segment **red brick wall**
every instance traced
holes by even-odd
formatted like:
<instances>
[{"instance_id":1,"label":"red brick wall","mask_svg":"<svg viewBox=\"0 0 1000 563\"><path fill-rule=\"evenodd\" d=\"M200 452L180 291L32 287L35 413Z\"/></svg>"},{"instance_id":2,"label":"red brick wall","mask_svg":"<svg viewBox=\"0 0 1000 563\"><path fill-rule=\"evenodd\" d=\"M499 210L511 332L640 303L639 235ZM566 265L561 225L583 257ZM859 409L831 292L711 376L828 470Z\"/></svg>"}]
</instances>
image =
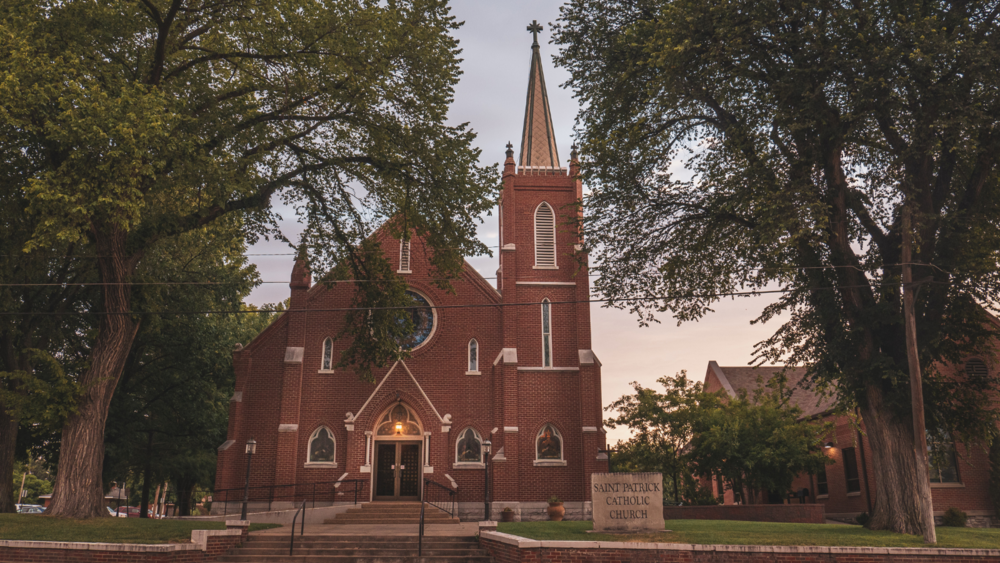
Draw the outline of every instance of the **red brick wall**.
<instances>
[{"instance_id":1,"label":"red brick wall","mask_svg":"<svg viewBox=\"0 0 1000 563\"><path fill-rule=\"evenodd\" d=\"M39 563L209 563L246 541L246 528L242 528L243 535L208 536L206 550L194 549L162 551L109 551L97 549L47 548L8 547L0 545L0 563L22 563L26 562ZM51 543L58 546L58 542L30 542L36 544Z\"/></svg>"},{"instance_id":2,"label":"red brick wall","mask_svg":"<svg viewBox=\"0 0 1000 563\"><path fill-rule=\"evenodd\" d=\"M784 505L729 505L707 506L663 506L663 514L665 519L690 519L729 520L771 522L814 523L821 524L825 522L823 505L815 504L788 504Z\"/></svg>"},{"instance_id":3,"label":"red brick wall","mask_svg":"<svg viewBox=\"0 0 1000 563\"><path fill-rule=\"evenodd\" d=\"M821 547L712 545L686 546L678 545L665 549L641 549L621 547L606 547L576 548L565 545L577 542L544 542L543 547L519 548L514 545L493 540L480 536L480 546L489 552L497 563L564 563L616 563L623 562L638 563L655 562L700 563L768 563L776 561L795 563L1000 563L1000 550L965 550L902 548L835 548ZM544 547L544 543L560 543L560 547ZM583 545L592 544L597 542L578 542Z\"/></svg>"}]
</instances>

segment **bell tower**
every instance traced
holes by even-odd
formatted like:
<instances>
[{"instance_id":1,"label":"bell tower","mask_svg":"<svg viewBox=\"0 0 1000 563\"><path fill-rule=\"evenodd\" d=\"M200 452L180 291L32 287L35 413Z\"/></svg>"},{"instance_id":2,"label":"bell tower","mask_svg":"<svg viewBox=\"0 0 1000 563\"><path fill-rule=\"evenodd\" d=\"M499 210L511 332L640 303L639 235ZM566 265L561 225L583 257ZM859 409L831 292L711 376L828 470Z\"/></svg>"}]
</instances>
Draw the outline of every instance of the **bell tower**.
<instances>
[{"instance_id":1,"label":"bell tower","mask_svg":"<svg viewBox=\"0 0 1000 563\"><path fill-rule=\"evenodd\" d=\"M497 278L502 301L504 351L497 360L495 373L499 376L498 403L502 406L503 454L521 473L518 479L497 481L497 498L531 496L522 483L534 480L523 472L553 472L553 464L536 460L536 435L543 422L550 421L565 438L565 464L584 471L588 485L590 472L606 471L606 461L598 460L598 450L605 447L605 436L601 428L600 364L591 350L590 295L587 257L582 248L578 220L581 216L582 189L575 145L567 169L560 161L544 75L538 35L543 29L535 20L526 28L533 36L521 142L516 163L513 145L507 145L500 205L500 267ZM522 490L503 491L505 485Z\"/></svg>"}]
</instances>

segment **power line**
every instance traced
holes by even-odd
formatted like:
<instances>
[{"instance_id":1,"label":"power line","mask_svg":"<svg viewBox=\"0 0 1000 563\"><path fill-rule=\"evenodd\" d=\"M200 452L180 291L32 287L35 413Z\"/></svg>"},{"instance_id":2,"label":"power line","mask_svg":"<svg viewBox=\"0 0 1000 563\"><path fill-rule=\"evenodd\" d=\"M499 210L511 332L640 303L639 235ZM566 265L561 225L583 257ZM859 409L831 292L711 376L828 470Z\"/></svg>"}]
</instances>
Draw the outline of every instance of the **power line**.
<instances>
[{"instance_id":1,"label":"power line","mask_svg":"<svg viewBox=\"0 0 1000 563\"><path fill-rule=\"evenodd\" d=\"M166 281L164 282L80 282L60 283L56 282L38 283L0 283L0 287L82 287L91 286L95 287L108 286L135 286L188 285L195 286L234 285L244 282L214 282ZM844 268L855 269L861 272L868 272L853 265L830 265L826 266L820 266L765 268L750 268L751 272L771 269L788 271L797 270L808 270ZM314 284L367 283L376 283L384 280L366 280L349 279L345 280L321 280ZM407 275L407 279L415 279L421 281L457 281L462 278L422 278ZM288 284L290 281L264 281L254 282L258 285L267 284ZM910 263L907 265L916 266L931 267L943 271L938 267L932 264L918 263ZM495 276L486 277L481 275L480 279L491 280L500 279ZM593 278L599 277L604 274L590 273L586 277ZM902 263L884 265L881 267L900 266L905 265ZM540 281L538 280L521 280L525 281Z\"/></svg>"},{"instance_id":2,"label":"power line","mask_svg":"<svg viewBox=\"0 0 1000 563\"><path fill-rule=\"evenodd\" d=\"M286 313L308 313L428 309L442 310L449 309L472 309L502 307L535 306L542 303L532 302L444 305L376 307L353 307L285 310L263 309L226 311L213 310L193 311L144 311L122 312L91 311L85 312L34 312L0 311L0 316L12 316L35 315L45 316L68 315L188 315ZM743 292L730 292L659 297L655 296L612 299L569 300L561 301L549 301L550 305L593 303L631 303L647 301L675 301L689 299L714 299L723 297L752 296L768 294L789 293L796 291L811 291L882 287L898 287L899 284L880 284L875 286L865 285L838 286L813 288L764 290ZM952 285L948 282L927 281L931 284Z\"/></svg>"}]
</instances>

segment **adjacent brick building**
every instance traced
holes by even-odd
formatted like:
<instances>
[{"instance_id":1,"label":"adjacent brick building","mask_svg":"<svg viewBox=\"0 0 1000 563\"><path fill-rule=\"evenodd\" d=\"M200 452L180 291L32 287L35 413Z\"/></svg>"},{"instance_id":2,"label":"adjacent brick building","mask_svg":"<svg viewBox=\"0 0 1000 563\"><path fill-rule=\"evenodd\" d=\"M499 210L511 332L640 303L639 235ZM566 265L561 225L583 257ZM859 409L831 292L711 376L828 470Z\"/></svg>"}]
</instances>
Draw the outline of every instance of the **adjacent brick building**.
<instances>
[{"instance_id":1,"label":"adjacent brick building","mask_svg":"<svg viewBox=\"0 0 1000 563\"><path fill-rule=\"evenodd\" d=\"M321 491L331 491L329 483L341 480L340 493L361 487L361 501L419 498L426 478L457 493L462 518L483 518L484 474L483 441L492 441L491 482L494 515L509 505L521 519L544 519L545 500L554 495L566 502L568 518L589 514L589 475L607 470L602 415L600 363L591 348L588 268L573 221L582 195L574 153L568 168L560 166L537 41L533 43L519 162L508 144L500 205L500 263L495 286L467 264L450 294L433 284L427 252L421 239L394 240L385 229L374 234L419 306L412 315L417 328L406 343L412 356L376 373L374 383L363 382L350 370L334 369L347 343L334 339L344 325L342 308L351 307L352 284L312 285L309 273L299 266L292 271L290 308L250 344L235 353L236 391L231 402L228 440L219 450L215 511L220 509L220 491L243 488L246 463L244 444L253 437L258 445L250 470L251 498L258 502L279 499L272 507L309 497L315 483ZM353 492L325 499L353 501ZM440 494L443 489L435 484L426 492Z\"/></svg>"},{"instance_id":2,"label":"adjacent brick building","mask_svg":"<svg viewBox=\"0 0 1000 563\"><path fill-rule=\"evenodd\" d=\"M793 490L807 489L809 493L806 501L824 504L827 517L849 520L864 512L870 512L875 500L875 476L871 466L871 446L864 433L864 421L860 420L859 432L850 417L836 411L834 398L818 394L804 385L805 368L784 368L780 366L742 367L722 367L712 360L708 365L705 381L705 390L711 392L722 390L734 398L741 390L751 393L758 385L758 377L762 383L784 369L788 385L792 391L791 402L802 410L803 418L820 419L834 423L834 432L828 438L824 452L835 462L819 475L800 475L793 483ZM997 524L995 509L991 502L988 487L990 465L987 453L982 446L967 447L960 443L954 443L944 433L937 438L929 434L928 440L947 440L951 448L951 455L932 456L931 483L934 512L939 517L950 507L958 508L969 514L969 526L984 527ZM970 358L959 369L967 373L957 375L975 377L985 375L988 365L980 358ZM723 496L726 505L739 501L730 489ZM718 482L711 485L719 492Z\"/></svg>"}]
</instances>

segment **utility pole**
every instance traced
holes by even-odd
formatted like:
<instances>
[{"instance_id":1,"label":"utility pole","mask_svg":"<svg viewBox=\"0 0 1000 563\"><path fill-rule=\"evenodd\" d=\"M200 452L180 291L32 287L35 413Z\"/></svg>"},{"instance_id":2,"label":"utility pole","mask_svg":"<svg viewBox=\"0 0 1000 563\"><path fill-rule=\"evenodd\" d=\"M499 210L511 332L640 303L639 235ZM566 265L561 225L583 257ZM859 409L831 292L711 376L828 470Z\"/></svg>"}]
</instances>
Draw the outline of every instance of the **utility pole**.
<instances>
[{"instance_id":1,"label":"utility pole","mask_svg":"<svg viewBox=\"0 0 1000 563\"><path fill-rule=\"evenodd\" d=\"M24 492L24 488L27 472L25 472L22 477L22 481L16 503L21 505L23 502Z\"/></svg>"},{"instance_id":2,"label":"utility pole","mask_svg":"<svg viewBox=\"0 0 1000 563\"><path fill-rule=\"evenodd\" d=\"M937 543L929 478L929 465L928 461L921 372L917 342L915 315L915 288L913 281L911 266L912 256L912 217L909 203L904 198L902 214L902 277L904 298L903 303L906 345L911 389L911 403L914 438L914 451L917 474L917 485L925 543Z\"/></svg>"}]
</instances>

